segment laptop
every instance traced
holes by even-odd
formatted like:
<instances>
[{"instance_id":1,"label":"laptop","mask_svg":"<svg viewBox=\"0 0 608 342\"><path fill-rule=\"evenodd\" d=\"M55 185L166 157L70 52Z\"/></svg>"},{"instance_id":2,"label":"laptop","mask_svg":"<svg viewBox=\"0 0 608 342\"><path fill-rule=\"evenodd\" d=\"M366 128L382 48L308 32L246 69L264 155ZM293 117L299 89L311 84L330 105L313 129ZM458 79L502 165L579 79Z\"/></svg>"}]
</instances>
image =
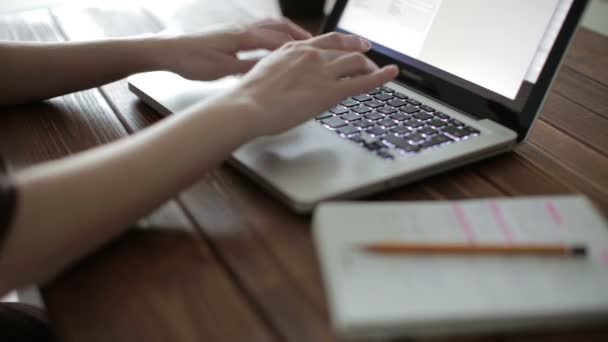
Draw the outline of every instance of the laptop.
<instances>
[{"instance_id":1,"label":"laptop","mask_svg":"<svg viewBox=\"0 0 608 342\"><path fill-rule=\"evenodd\" d=\"M347 99L313 119L282 134L257 138L234 152L230 161L236 168L252 178L297 213L309 213L321 201L358 198L404 184L511 150L526 138L533 126L586 5L587 0L424 0L408 1L386 0L338 0L325 25L325 32L334 31L358 35L373 41L373 48L367 55L379 65L397 64L401 71L397 79L381 87ZM129 88L146 103L165 115L178 112L207 96L238 84L238 77L229 77L215 82L192 82L166 72L133 75L129 80Z\"/></svg>"}]
</instances>

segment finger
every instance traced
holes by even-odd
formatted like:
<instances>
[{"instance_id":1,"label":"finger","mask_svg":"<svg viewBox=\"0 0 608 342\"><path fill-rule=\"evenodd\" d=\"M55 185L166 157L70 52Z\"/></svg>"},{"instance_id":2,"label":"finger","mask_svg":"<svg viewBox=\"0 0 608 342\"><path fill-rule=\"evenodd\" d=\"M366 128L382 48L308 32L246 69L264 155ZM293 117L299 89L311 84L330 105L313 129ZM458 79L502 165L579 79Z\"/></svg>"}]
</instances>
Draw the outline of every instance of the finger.
<instances>
[{"instance_id":1,"label":"finger","mask_svg":"<svg viewBox=\"0 0 608 342\"><path fill-rule=\"evenodd\" d=\"M365 52L371 49L372 45L368 40L353 35L349 35L333 32L331 33L325 34L308 40L307 43L318 48L351 51Z\"/></svg>"},{"instance_id":2,"label":"finger","mask_svg":"<svg viewBox=\"0 0 608 342\"><path fill-rule=\"evenodd\" d=\"M354 77L341 80L341 85L346 92L344 97L362 93L383 85L393 80L397 77L399 70L396 65L389 65L370 73Z\"/></svg>"},{"instance_id":3,"label":"finger","mask_svg":"<svg viewBox=\"0 0 608 342\"><path fill-rule=\"evenodd\" d=\"M264 20L253 25L261 28L269 29L286 33L298 40L308 39L312 37L312 34L286 18L279 19Z\"/></svg>"},{"instance_id":4,"label":"finger","mask_svg":"<svg viewBox=\"0 0 608 342\"><path fill-rule=\"evenodd\" d=\"M329 64L329 71L338 78L349 77L372 73L373 72L379 69L378 66L364 55L360 53L346 53L339 57Z\"/></svg>"},{"instance_id":5,"label":"finger","mask_svg":"<svg viewBox=\"0 0 608 342\"><path fill-rule=\"evenodd\" d=\"M246 50L263 49L274 50L280 47L286 43L294 40L294 37L285 32L262 28L253 28L243 34L239 46L239 50L242 51Z\"/></svg>"},{"instance_id":6,"label":"finger","mask_svg":"<svg viewBox=\"0 0 608 342\"><path fill-rule=\"evenodd\" d=\"M250 71L260 60L261 59L251 59L247 60L238 60L235 64L235 69L233 73L234 74L244 74Z\"/></svg>"}]
</instances>

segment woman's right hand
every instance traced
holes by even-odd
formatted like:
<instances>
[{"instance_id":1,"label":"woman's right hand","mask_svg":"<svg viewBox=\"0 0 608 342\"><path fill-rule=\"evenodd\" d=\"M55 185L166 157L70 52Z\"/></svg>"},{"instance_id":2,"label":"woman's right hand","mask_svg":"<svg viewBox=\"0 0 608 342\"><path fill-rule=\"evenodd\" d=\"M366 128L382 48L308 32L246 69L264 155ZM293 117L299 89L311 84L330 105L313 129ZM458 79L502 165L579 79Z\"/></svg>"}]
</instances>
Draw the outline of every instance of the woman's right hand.
<instances>
[{"instance_id":1,"label":"woman's right hand","mask_svg":"<svg viewBox=\"0 0 608 342\"><path fill-rule=\"evenodd\" d=\"M244 98L252 106L253 114L250 122L257 136L280 133L318 115L348 97L360 94L382 85L394 79L398 73L398 68L393 65L380 68L363 54L371 48L371 44L366 40L350 35L330 33L321 36L302 41L288 43L261 61L245 76L241 85L235 89L235 93L227 95Z\"/></svg>"}]
</instances>

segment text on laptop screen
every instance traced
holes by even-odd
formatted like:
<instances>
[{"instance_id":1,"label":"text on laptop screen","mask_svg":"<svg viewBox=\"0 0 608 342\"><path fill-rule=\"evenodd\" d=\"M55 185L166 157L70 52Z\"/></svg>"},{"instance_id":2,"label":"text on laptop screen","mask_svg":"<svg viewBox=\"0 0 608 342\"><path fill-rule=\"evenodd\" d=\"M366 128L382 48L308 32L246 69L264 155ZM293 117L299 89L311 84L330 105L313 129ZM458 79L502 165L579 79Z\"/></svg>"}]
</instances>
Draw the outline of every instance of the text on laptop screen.
<instances>
[{"instance_id":1,"label":"text on laptop screen","mask_svg":"<svg viewBox=\"0 0 608 342\"><path fill-rule=\"evenodd\" d=\"M520 99L538 79L544 64L572 4L571 0L362 0L350 0L347 5L338 24L338 29L364 37L374 42L374 50L432 73L435 69L456 76L454 82L458 84L458 79L465 80L510 100Z\"/></svg>"}]
</instances>

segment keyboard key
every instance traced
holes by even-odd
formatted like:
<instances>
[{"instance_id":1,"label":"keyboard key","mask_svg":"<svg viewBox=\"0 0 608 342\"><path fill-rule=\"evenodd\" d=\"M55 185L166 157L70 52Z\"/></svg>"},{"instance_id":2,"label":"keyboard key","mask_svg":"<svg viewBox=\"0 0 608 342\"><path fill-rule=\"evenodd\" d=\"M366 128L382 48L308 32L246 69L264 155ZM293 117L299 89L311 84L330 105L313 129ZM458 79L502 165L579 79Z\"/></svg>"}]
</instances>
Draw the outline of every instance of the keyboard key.
<instances>
[{"instance_id":1,"label":"keyboard key","mask_svg":"<svg viewBox=\"0 0 608 342\"><path fill-rule=\"evenodd\" d=\"M463 128L468 131L470 134L474 134L476 135L480 134L480 131L476 129L469 126L467 126Z\"/></svg>"},{"instance_id":2,"label":"keyboard key","mask_svg":"<svg viewBox=\"0 0 608 342\"><path fill-rule=\"evenodd\" d=\"M403 100L399 99L394 99L387 102L388 106L389 105L397 108L400 107L407 105L407 102Z\"/></svg>"},{"instance_id":3,"label":"keyboard key","mask_svg":"<svg viewBox=\"0 0 608 342\"><path fill-rule=\"evenodd\" d=\"M434 135L439 133L438 131L429 127L424 127L416 131L419 132L417 133L423 134L427 136L429 136Z\"/></svg>"},{"instance_id":4,"label":"keyboard key","mask_svg":"<svg viewBox=\"0 0 608 342\"><path fill-rule=\"evenodd\" d=\"M360 143L359 144L364 142L364 139L360 136L362 135L356 134L358 135L353 135L349 137L349 141L350 140L356 143Z\"/></svg>"},{"instance_id":5,"label":"keyboard key","mask_svg":"<svg viewBox=\"0 0 608 342\"><path fill-rule=\"evenodd\" d=\"M413 117L422 121L424 121L432 119L433 117L432 115L424 112L419 112L415 114L414 113Z\"/></svg>"},{"instance_id":6,"label":"keyboard key","mask_svg":"<svg viewBox=\"0 0 608 342\"><path fill-rule=\"evenodd\" d=\"M352 99L345 99L341 104L342 106L349 107L353 107L359 105L359 102L356 101Z\"/></svg>"},{"instance_id":7,"label":"keyboard key","mask_svg":"<svg viewBox=\"0 0 608 342\"><path fill-rule=\"evenodd\" d=\"M409 106L401 107L400 110L408 114L412 114L420 111L419 110L419 109L413 106L407 105Z\"/></svg>"},{"instance_id":8,"label":"keyboard key","mask_svg":"<svg viewBox=\"0 0 608 342\"><path fill-rule=\"evenodd\" d=\"M363 129L366 129L370 127L375 125L374 123L367 120L359 120L354 123L355 126L360 127Z\"/></svg>"},{"instance_id":9,"label":"keyboard key","mask_svg":"<svg viewBox=\"0 0 608 342\"><path fill-rule=\"evenodd\" d=\"M425 125L421 122L416 120L409 120L407 121L406 121L402 124L404 125L411 128L418 128Z\"/></svg>"},{"instance_id":10,"label":"keyboard key","mask_svg":"<svg viewBox=\"0 0 608 342\"><path fill-rule=\"evenodd\" d=\"M380 136L384 135L389 132L388 131L387 129L377 126L367 131L367 133L376 136Z\"/></svg>"},{"instance_id":11,"label":"keyboard key","mask_svg":"<svg viewBox=\"0 0 608 342\"><path fill-rule=\"evenodd\" d=\"M391 119L398 121L404 121L409 119L410 118L409 116L402 113L397 113L392 115L391 114Z\"/></svg>"},{"instance_id":12,"label":"keyboard key","mask_svg":"<svg viewBox=\"0 0 608 342\"><path fill-rule=\"evenodd\" d=\"M410 98L408 96L398 92L393 93L394 96L400 99L406 99Z\"/></svg>"},{"instance_id":13,"label":"keyboard key","mask_svg":"<svg viewBox=\"0 0 608 342\"><path fill-rule=\"evenodd\" d=\"M393 89L386 86L384 86L380 87L381 90L387 93L392 93L396 91L394 90Z\"/></svg>"},{"instance_id":14,"label":"keyboard key","mask_svg":"<svg viewBox=\"0 0 608 342\"><path fill-rule=\"evenodd\" d=\"M467 136L471 134L465 129L458 128L454 126L447 126L442 129L443 132L449 134L449 135L459 139Z\"/></svg>"},{"instance_id":15,"label":"keyboard key","mask_svg":"<svg viewBox=\"0 0 608 342\"><path fill-rule=\"evenodd\" d=\"M318 116L317 117L318 120L320 120L330 117L331 117L334 115L330 112L325 112L323 113Z\"/></svg>"},{"instance_id":16,"label":"keyboard key","mask_svg":"<svg viewBox=\"0 0 608 342\"><path fill-rule=\"evenodd\" d=\"M365 102L365 105L371 108L376 108L383 107L384 105L384 103L377 100L373 100Z\"/></svg>"},{"instance_id":17,"label":"keyboard key","mask_svg":"<svg viewBox=\"0 0 608 342\"><path fill-rule=\"evenodd\" d=\"M392 114L398 112L398 110L394 108L390 107L384 107L377 110L377 111L381 113L389 115L390 114Z\"/></svg>"},{"instance_id":18,"label":"keyboard key","mask_svg":"<svg viewBox=\"0 0 608 342\"><path fill-rule=\"evenodd\" d=\"M331 128L336 128L340 127L345 126L348 124L347 122L338 117L330 117L332 118L325 119L320 122L330 127Z\"/></svg>"},{"instance_id":19,"label":"keyboard key","mask_svg":"<svg viewBox=\"0 0 608 342\"><path fill-rule=\"evenodd\" d=\"M361 105L351 108L351 110L357 113L362 114L367 113L371 111L371 108L368 107L363 105Z\"/></svg>"},{"instance_id":20,"label":"keyboard key","mask_svg":"<svg viewBox=\"0 0 608 342\"><path fill-rule=\"evenodd\" d=\"M451 119L447 121L449 122L449 123L457 127L464 127L465 125L465 124L458 120L454 119Z\"/></svg>"},{"instance_id":21,"label":"keyboard key","mask_svg":"<svg viewBox=\"0 0 608 342\"><path fill-rule=\"evenodd\" d=\"M363 145L366 149L374 151L382 149L386 148L385 147L378 139L366 133L361 133L361 137L364 141Z\"/></svg>"},{"instance_id":22,"label":"keyboard key","mask_svg":"<svg viewBox=\"0 0 608 342\"><path fill-rule=\"evenodd\" d=\"M385 148L384 144L383 144L379 142L376 141L372 142L366 142L362 145L369 150L374 151L376 151Z\"/></svg>"},{"instance_id":23,"label":"keyboard key","mask_svg":"<svg viewBox=\"0 0 608 342\"><path fill-rule=\"evenodd\" d=\"M426 105L423 105L419 107L421 109L427 112L431 112L430 113L437 111L435 109L431 107Z\"/></svg>"},{"instance_id":24,"label":"keyboard key","mask_svg":"<svg viewBox=\"0 0 608 342\"><path fill-rule=\"evenodd\" d=\"M344 135L351 135L360 132L358 128L352 125L347 125L349 126L345 126L338 129L337 132Z\"/></svg>"},{"instance_id":25,"label":"keyboard key","mask_svg":"<svg viewBox=\"0 0 608 342\"><path fill-rule=\"evenodd\" d=\"M442 112L435 112L434 115L436 117L443 120L449 120L451 117L446 114Z\"/></svg>"},{"instance_id":26,"label":"keyboard key","mask_svg":"<svg viewBox=\"0 0 608 342\"><path fill-rule=\"evenodd\" d=\"M392 120L388 118L385 118L385 119L378 121L377 124L378 124L385 127L392 127L396 125L395 121Z\"/></svg>"},{"instance_id":27,"label":"keyboard key","mask_svg":"<svg viewBox=\"0 0 608 342\"><path fill-rule=\"evenodd\" d=\"M349 112L349 109L345 107L341 106L337 106L331 109L330 110L331 113L338 114L338 115L343 114Z\"/></svg>"},{"instance_id":28,"label":"keyboard key","mask_svg":"<svg viewBox=\"0 0 608 342\"><path fill-rule=\"evenodd\" d=\"M403 138L409 141L416 143L426 140L426 139L422 134L416 133L410 133L412 134L405 135Z\"/></svg>"},{"instance_id":29,"label":"keyboard key","mask_svg":"<svg viewBox=\"0 0 608 342\"><path fill-rule=\"evenodd\" d=\"M419 145L422 148L426 148L431 147L442 144L448 142L453 141L453 140L445 135L441 134L436 136L435 136L426 141Z\"/></svg>"},{"instance_id":30,"label":"keyboard key","mask_svg":"<svg viewBox=\"0 0 608 342\"><path fill-rule=\"evenodd\" d=\"M407 102L415 106L418 106L422 104L422 103L418 101L411 98L407 100Z\"/></svg>"},{"instance_id":31,"label":"keyboard key","mask_svg":"<svg viewBox=\"0 0 608 342\"><path fill-rule=\"evenodd\" d=\"M408 134L412 131L411 130L405 126L398 126L393 128L392 127L391 132L392 132L399 135Z\"/></svg>"},{"instance_id":32,"label":"keyboard key","mask_svg":"<svg viewBox=\"0 0 608 342\"><path fill-rule=\"evenodd\" d=\"M369 101L373 99L372 96L371 96L367 94L364 94L360 95L352 97L355 100L361 102Z\"/></svg>"},{"instance_id":33,"label":"keyboard key","mask_svg":"<svg viewBox=\"0 0 608 342\"><path fill-rule=\"evenodd\" d=\"M443 127L447 125L447 123L443 121L436 119L430 120L432 121L427 122L427 125L437 128L439 128Z\"/></svg>"},{"instance_id":34,"label":"keyboard key","mask_svg":"<svg viewBox=\"0 0 608 342\"><path fill-rule=\"evenodd\" d=\"M380 150L376 152L378 156L386 160L393 160L394 158L394 156L388 151Z\"/></svg>"},{"instance_id":35,"label":"keyboard key","mask_svg":"<svg viewBox=\"0 0 608 342\"><path fill-rule=\"evenodd\" d=\"M414 152L419 150L419 146L412 144L406 140L402 138L392 135L390 135L384 138L387 142L388 142L393 145L397 148L405 151L406 152Z\"/></svg>"},{"instance_id":36,"label":"keyboard key","mask_svg":"<svg viewBox=\"0 0 608 342\"><path fill-rule=\"evenodd\" d=\"M373 90L367 92L367 94L372 95L372 96L378 94L382 92L381 89L377 88Z\"/></svg>"},{"instance_id":37,"label":"keyboard key","mask_svg":"<svg viewBox=\"0 0 608 342\"><path fill-rule=\"evenodd\" d=\"M348 113L341 116L339 117L342 119L351 122L349 121L354 121L362 119L361 118L361 116L355 113Z\"/></svg>"},{"instance_id":38,"label":"keyboard key","mask_svg":"<svg viewBox=\"0 0 608 342\"><path fill-rule=\"evenodd\" d=\"M388 94L384 93L379 94L374 96L377 100L383 101L387 101L394 98L393 95Z\"/></svg>"},{"instance_id":39,"label":"keyboard key","mask_svg":"<svg viewBox=\"0 0 608 342\"><path fill-rule=\"evenodd\" d=\"M368 113L363 116L366 118L372 120L377 120L385 118L383 117L385 116L379 113L374 111L375 112Z\"/></svg>"}]
</instances>

